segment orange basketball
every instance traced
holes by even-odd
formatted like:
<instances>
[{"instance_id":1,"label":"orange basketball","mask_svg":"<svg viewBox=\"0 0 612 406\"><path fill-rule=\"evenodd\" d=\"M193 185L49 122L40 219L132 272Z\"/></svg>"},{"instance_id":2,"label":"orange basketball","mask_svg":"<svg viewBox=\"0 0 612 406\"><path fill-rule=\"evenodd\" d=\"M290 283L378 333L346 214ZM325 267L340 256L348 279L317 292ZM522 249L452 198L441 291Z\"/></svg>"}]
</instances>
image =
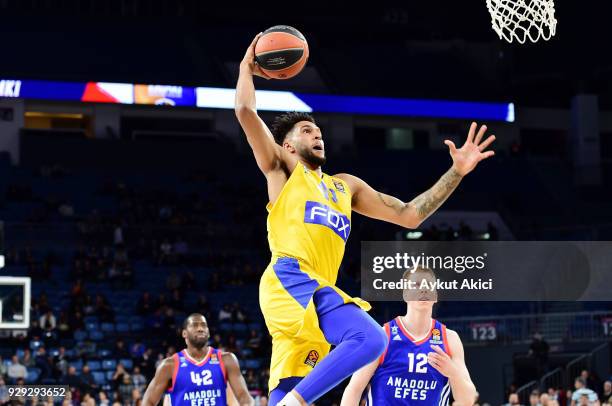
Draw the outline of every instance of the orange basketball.
<instances>
[{"instance_id":1,"label":"orange basketball","mask_svg":"<svg viewBox=\"0 0 612 406\"><path fill-rule=\"evenodd\" d=\"M279 79L288 79L297 75L304 67L308 59L309 53L308 45L306 39L299 31L292 27L283 25L279 25L270 28L265 31L256 44L255 49L256 61L262 71L272 78Z\"/></svg>"}]
</instances>

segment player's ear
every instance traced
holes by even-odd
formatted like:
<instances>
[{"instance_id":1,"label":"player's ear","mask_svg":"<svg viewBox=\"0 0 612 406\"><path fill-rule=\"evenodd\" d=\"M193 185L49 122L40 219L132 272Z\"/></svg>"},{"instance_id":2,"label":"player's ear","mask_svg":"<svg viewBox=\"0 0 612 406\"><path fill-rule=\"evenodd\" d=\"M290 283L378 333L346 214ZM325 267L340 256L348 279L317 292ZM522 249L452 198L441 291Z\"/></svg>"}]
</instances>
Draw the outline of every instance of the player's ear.
<instances>
[{"instance_id":1,"label":"player's ear","mask_svg":"<svg viewBox=\"0 0 612 406\"><path fill-rule=\"evenodd\" d=\"M285 149L292 153L296 152L296 151L295 147L288 142L289 141L284 141L283 146Z\"/></svg>"},{"instance_id":2,"label":"player's ear","mask_svg":"<svg viewBox=\"0 0 612 406\"><path fill-rule=\"evenodd\" d=\"M182 334L181 334L184 339L188 338L187 337L187 331L184 329L182 329Z\"/></svg>"}]
</instances>

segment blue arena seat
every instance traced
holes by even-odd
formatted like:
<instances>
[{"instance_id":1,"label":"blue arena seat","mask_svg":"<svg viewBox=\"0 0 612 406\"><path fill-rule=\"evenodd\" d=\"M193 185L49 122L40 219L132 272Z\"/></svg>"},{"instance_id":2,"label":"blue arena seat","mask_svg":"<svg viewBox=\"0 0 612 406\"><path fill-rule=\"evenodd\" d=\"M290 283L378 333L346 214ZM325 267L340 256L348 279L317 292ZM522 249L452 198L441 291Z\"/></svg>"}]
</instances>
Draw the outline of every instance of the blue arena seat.
<instances>
[{"instance_id":1,"label":"blue arena seat","mask_svg":"<svg viewBox=\"0 0 612 406\"><path fill-rule=\"evenodd\" d=\"M27 384L31 384L36 382L38 379L40 375L41 371L39 368L28 368L27 370L27 374L25 380Z\"/></svg>"},{"instance_id":2,"label":"blue arena seat","mask_svg":"<svg viewBox=\"0 0 612 406\"><path fill-rule=\"evenodd\" d=\"M131 370L133 366L133 362L131 359L125 358L119 361L126 369Z\"/></svg>"},{"instance_id":3,"label":"blue arena seat","mask_svg":"<svg viewBox=\"0 0 612 406\"><path fill-rule=\"evenodd\" d=\"M120 333L125 333L130 331L128 323L117 323L116 327L116 331Z\"/></svg>"},{"instance_id":4,"label":"blue arena seat","mask_svg":"<svg viewBox=\"0 0 612 406\"><path fill-rule=\"evenodd\" d=\"M116 367L117 363L116 360L112 359L104 359L102 362L102 368L105 370L110 370L114 371Z\"/></svg>"},{"instance_id":5,"label":"blue arena seat","mask_svg":"<svg viewBox=\"0 0 612 406\"><path fill-rule=\"evenodd\" d=\"M85 325L86 330L89 331L99 330L100 327L98 323L96 322L86 322Z\"/></svg>"},{"instance_id":6,"label":"blue arena seat","mask_svg":"<svg viewBox=\"0 0 612 406\"><path fill-rule=\"evenodd\" d=\"M104 372L96 371L92 373L94 380L94 382L98 385L104 385L106 382L106 378Z\"/></svg>"},{"instance_id":7,"label":"blue arena seat","mask_svg":"<svg viewBox=\"0 0 612 406\"><path fill-rule=\"evenodd\" d=\"M71 367L75 367L77 371L81 371L82 370L83 362L81 359L80 359L73 361L69 362L69 366Z\"/></svg>"},{"instance_id":8,"label":"blue arena seat","mask_svg":"<svg viewBox=\"0 0 612 406\"><path fill-rule=\"evenodd\" d=\"M101 368L101 363L100 361L92 360L90 361L88 361L87 364L92 372L95 371L99 371Z\"/></svg>"},{"instance_id":9,"label":"blue arena seat","mask_svg":"<svg viewBox=\"0 0 612 406\"><path fill-rule=\"evenodd\" d=\"M101 326L101 330L104 332L114 332L115 328L115 325L112 323L102 323Z\"/></svg>"}]
</instances>

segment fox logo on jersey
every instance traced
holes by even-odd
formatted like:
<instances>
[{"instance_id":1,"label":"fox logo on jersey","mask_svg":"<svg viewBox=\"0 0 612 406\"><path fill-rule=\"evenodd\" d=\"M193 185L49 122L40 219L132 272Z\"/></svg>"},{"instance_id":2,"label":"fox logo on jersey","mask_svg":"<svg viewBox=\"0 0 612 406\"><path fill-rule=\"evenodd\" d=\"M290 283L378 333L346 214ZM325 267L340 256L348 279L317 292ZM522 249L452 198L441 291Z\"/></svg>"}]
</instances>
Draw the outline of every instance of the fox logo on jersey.
<instances>
[{"instance_id":1,"label":"fox logo on jersey","mask_svg":"<svg viewBox=\"0 0 612 406\"><path fill-rule=\"evenodd\" d=\"M318 361L319 357L319 353L315 350L311 350L308 354L307 357L304 362L305 364L310 366L314 368L314 367Z\"/></svg>"},{"instance_id":2,"label":"fox logo on jersey","mask_svg":"<svg viewBox=\"0 0 612 406\"><path fill-rule=\"evenodd\" d=\"M322 203L311 201L306 201L304 220L305 223L316 224L322 225L331 229L346 242L350 233L350 221L347 216Z\"/></svg>"}]
</instances>

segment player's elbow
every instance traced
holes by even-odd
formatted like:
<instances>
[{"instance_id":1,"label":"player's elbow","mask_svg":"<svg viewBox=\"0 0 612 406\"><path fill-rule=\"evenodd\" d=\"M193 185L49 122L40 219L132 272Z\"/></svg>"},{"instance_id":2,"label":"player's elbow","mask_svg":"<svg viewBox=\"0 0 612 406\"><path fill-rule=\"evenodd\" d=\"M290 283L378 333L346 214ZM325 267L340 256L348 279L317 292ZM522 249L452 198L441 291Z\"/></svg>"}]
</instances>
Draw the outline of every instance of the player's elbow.
<instances>
[{"instance_id":1,"label":"player's elbow","mask_svg":"<svg viewBox=\"0 0 612 406\"><path fill-rule=\"evenodd\" d=\"M235 114L239 121L243 118L246 118L257 114L255 109L248 105L239 103L236 103L235 108Z\"/></svg>"},{"instance_id":2,"label":"player's elbow","mask_svg":"<svg viewBox=\"0 0 612 406\"><path fill-rule=\"evenodd\" d=\"M399 224L403 227L409 229L417 229L422 224L423 220L422 220L416 216L410 216L408 217L401 220L403 221Z\"/></svg>"},{"instance_id":3,"label":"player's elbow","mask_svg":"<svg viewBox=\"0 0 612 406\"><path fill-rule=\"evenodd\" d=\"M473 406L475 403L477 399L477 392L475 387L472 383L470 387L470 388L463 393L455 399L457 406Z\"/></svg>"}]
</instances>

